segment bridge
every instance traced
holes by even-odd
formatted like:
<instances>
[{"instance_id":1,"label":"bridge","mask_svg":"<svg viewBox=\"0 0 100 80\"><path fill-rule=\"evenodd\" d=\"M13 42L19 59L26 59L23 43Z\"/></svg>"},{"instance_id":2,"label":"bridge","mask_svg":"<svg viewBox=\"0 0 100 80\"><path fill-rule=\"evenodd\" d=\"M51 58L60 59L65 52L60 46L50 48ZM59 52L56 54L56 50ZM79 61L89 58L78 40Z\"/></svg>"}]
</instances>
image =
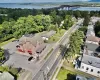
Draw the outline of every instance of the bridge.
<instances>
[{"instance_id":1,"label":"bridge","mask_svg":"<svg viewBox=\"0 0 100 80\"><path fill-rule=\"evenodd\" d=\"M62 10L71 10L76 9L82 6L78 5L62 5L58 7L49 8L49 9L53 9Z\"/></svg>"}]
</instances>

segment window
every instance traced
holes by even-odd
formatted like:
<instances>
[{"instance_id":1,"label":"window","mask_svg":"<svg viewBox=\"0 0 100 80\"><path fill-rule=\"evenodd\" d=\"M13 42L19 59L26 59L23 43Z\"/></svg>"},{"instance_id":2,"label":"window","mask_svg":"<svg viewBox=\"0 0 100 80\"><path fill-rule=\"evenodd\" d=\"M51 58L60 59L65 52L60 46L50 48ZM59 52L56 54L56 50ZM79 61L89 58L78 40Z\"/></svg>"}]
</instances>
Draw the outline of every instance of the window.
<instances>
[{"instance_id":1,"label":"window","mask_svg":"<svg viewBox=\"0 0 100 80\"><path fill-rule=\"evenodd\" d=\"M86 69L87 70L89 70L88 66Z\"/></svg>"},{"instance_id":2,"label":"window","mask_svg":"<svg viewBox=\"0 0 100 80\"><path fill-rule=\"evenodd\" d=\"M93 69L91 69L91 72L93 72Z\"/></svg>"},{"instance_id":3,"label":"window","mask_svg":"<svg viewBox=\"0 0 100 80\"><path fill-rule=\"evenodd\" d=\"M84 69L84 66L82 66L82 69Z\"/></svg>"},{"instance_id":4,"label":"window","mask_svg":"<svg viewBox=\"0 0 100 80\"><path fill-rule=\"evenodd\" d=\"M100 71L96 72L99 74L100 74Z\"/></svg>"}]
</instances>

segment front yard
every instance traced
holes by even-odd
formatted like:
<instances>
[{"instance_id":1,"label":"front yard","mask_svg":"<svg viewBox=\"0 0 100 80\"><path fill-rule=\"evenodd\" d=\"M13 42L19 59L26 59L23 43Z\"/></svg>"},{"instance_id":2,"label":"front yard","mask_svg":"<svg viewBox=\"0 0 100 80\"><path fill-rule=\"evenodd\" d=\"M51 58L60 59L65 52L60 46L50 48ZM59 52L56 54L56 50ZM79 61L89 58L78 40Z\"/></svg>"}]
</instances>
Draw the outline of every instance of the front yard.
<instances>
[{"instance_id":1,"label":"front yard","mask_svg":"<svg viewBox=\"0 0 100 80\"><path fill-rule=\"evenodd\" d=\"M62 67L59 72L57 76L57 80L75 80L76 76L76 74L75 73L65 69L65 68Z\"/></svg>"}]
</instances>

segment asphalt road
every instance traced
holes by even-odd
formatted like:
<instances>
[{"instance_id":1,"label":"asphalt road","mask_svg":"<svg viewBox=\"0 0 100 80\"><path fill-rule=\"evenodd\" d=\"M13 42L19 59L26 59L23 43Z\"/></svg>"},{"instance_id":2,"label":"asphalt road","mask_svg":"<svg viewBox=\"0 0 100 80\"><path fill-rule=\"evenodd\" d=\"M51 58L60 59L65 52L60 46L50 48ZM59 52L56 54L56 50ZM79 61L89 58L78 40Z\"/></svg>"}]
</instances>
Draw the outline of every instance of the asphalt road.
<instances>
[{"instance_id":1,"label":"asphalt road","mask_svg":"<svg viewBox=\"0 0 100 80\"><path fill-rule=\"evenodd\" d=\"M58 52L60 48L59 47L60 44L64 44L62 43L67 39L69 39L69 35L71 35L71 33L78 29L80 26L80 24L84 21L82 19L80 20L67 31L65 33L62 38L58 41L56 45L53 49L52 53L51 54L47 59L41 68L38 72L38 74L37 72L35 76L33 76L33 80L49 80L47 77L48 73L51 74L52 73L54 68L55 68L58 62L60 61L62 57L60 56L56 57ZM67 42L67 44L68 44L68 43ZM53 66L54 66L54 67L53 68ZM50 71L51 71L51 72L50 73ZM50 76L50 75L49 74L49 76Z\"/></svg>"}]
</instances>

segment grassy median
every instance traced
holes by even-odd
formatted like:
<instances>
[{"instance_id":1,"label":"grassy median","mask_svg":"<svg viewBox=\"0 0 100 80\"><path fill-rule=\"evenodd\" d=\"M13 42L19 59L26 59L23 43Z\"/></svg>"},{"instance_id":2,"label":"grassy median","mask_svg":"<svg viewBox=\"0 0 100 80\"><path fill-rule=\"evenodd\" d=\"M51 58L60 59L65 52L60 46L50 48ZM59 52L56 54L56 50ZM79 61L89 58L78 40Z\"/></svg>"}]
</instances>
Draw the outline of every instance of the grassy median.
<instances>
[{"instance_id":1,"label":"grassy median","mask_svg":"<svg viewBox=\"0 0 100 80\"><path fill-rule=\"evenodd\" d=\"M65 29L61 29L60 31L55 34L51 37L49 39L47 42L56 42L63 36L66 31Z\"/></svg>"}]
</instances>

